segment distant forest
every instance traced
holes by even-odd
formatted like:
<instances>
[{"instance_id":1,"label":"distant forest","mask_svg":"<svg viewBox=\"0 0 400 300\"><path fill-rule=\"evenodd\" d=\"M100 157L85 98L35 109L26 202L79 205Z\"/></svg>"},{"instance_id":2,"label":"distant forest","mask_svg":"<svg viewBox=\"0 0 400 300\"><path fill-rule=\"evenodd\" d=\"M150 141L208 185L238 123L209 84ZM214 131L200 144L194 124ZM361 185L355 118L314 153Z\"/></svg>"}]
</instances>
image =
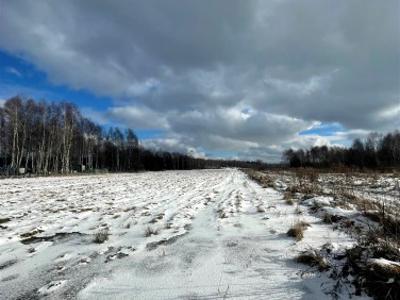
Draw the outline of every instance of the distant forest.
<instances>
[{"instance_id":1,"label":"distant forest","mask_svg":"<svg viewBox=\"0 0 400 300\"><path fill-rule=\"evenodd\" d=\"M83 115L74 104L67 102L51 103L18 97L14 97L7 100L0 109L0 174L4 175L31 174L55 174L60 173L104 171L117 172L126 172L142 170L178 170L227 167L250 167L263 165L259 162L252 162L217 160L210 160L192 157L185 154L151 150L141 147L136 133L131 129L122 130L116 127L106 130Z\"/></svg>"},{"instance_id":2,"label":"distant forest","mask_svg":"<svg viewBox=\"0 0 400 300\"><path fill-rule=\"evenodd\" d=\"M383 135L376 133L372 133L363 141L359 139L354 140L351 147L347 148L320 146L322 147L314 147L304 150L303 149L295 150L290 149L285 151L283 155L285 162L291 167L305 167L328 168L344 166L347 167L362 169L368 168L368 169L400 167L400 131L396 131Z\"/></svg>"}]
</instances>

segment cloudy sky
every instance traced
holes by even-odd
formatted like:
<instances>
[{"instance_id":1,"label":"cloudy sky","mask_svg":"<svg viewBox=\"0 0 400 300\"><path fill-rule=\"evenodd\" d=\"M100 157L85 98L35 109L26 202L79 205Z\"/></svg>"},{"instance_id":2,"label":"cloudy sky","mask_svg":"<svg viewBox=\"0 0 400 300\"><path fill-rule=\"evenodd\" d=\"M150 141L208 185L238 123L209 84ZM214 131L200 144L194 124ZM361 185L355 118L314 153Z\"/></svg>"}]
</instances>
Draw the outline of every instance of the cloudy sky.
<instances>
[{"instance_id":1,"label":"cloudy sky","mask_svg":"<svg viewBox=\"0 0 400 300\"><path fill-rule=\"evenodd\" d=\"M400 127L400 1L346 0L331 1L271 0L176 0L116 1L96 0L56 1L0 0L0 101L16 94L55 101L65 99L76 103L86 115L105 126L117 125L136 129L146 146L174 150L212 157L231 157L279 161L283 148L327 144L347 145L352 137L363 136L371 131L386 132Z\"/></svg>"}]
</instances>

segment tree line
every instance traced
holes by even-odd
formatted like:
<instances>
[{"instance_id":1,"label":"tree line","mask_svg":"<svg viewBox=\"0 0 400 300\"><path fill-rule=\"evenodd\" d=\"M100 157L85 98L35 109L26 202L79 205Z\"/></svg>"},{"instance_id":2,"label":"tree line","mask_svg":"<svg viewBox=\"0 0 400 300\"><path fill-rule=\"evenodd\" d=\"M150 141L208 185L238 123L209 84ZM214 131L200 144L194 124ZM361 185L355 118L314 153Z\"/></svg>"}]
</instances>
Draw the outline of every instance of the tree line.
<instances>
[{"instance_id":1,"label":"tree line","mask_svg":"<svg viewBox=\"0 0 400 300\"><path fill-rule=\"evenodd\" d=\"M62 102L52 103L27 99L18 96L6 100L0 109L0 173L4 175L14 175L23 173L38 174L65 174L77 171L84 172L99 170L105 170L113 172L126 172L142 170L179 170L205 168L234 167L245 167L260 166L261 162L251 162L201 159L184 154L149 150L140 146L138 138L133 129L122 130L117 127L112 127L106 130L83 115L75 105L69 102Z\"/></svg>"},{"instance_id":2,"label":"tree line","mask_svg":"<svg viewBox=\"0 0 400 300\"><path fill-rule=\"evenodd\" d=\"M316 146L306 150L302 149L297 150L289 149L283 152L283 160L292 167L306 167L327 168L343 166L362 169L367 168L373 169L377 168L400 167L400 132L397 130L393 132L385 134L371 133L363 140L358 138L354 140L351 146L347 148L322 146Z\"/></svg>"}]
</instances>

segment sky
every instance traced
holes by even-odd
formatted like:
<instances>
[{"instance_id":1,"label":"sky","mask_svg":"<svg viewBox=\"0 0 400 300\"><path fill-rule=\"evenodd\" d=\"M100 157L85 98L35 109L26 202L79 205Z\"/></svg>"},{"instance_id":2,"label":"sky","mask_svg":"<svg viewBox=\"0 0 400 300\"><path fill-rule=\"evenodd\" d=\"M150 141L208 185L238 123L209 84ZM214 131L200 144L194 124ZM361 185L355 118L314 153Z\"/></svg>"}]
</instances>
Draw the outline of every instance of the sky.
<instances>
[{"instance_id":1,"label":"sky","mask_svg":"<svg viewBox=\"0 0 400 300\"><path fill-rule=\"evenodd\" d=\"M114 1L100 0L42 1L0 0L0 103L15 95L55 101L65 100L76 103L86 116L104 126L130 127L136 130L144 147L184 152L200 157L234 158L278 162L284 149L325 145L348 146L355 137L365 137L370 131L387 132L400 128L400 1L346 0L331 1L293 0L178 0Z\"/></svg>"}]
</instances>

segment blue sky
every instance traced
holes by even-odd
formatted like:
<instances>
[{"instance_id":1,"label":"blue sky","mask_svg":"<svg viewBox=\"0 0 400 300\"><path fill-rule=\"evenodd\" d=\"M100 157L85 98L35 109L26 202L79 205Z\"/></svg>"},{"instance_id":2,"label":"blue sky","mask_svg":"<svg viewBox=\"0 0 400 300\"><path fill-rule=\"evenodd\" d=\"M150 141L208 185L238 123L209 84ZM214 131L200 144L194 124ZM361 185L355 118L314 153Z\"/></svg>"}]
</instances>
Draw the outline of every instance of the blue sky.
<instances>
[{"instance_id":1,"label":"blue sky","mask_svg":"<svg viewBox=\"0 0 400 300\"><path fill-rule=\"evenodd\" d=\"M0 98L5 100L16 95L20 95L24 97L32 97L37 100L43 99L47 101L67 101L75 104L85 113L91 118L97 121L95 116L90 116L91 111L95 111L98 114L106 114L109 107L113 105L113 100L109 97L105 97L97 96L89 91L84 89L76 90L70 88L66 85L55 84L50 81L46 73L41 71L23 57L5 52L0 50ZM164 135L164 131L159 129L145 130L135 130L140 139L159 138ZM111 126L115 126L126 127L122 124L111 121L100 124L106 129Z\"/></svg>"},{"instance_id":2,"label":"blue sky","mask_svg":"<svg viewBox=\"0 0 400 300\"><path fill-rule=\"evenodd\" d=\"M300 135L310 135L329 136L334 136L339 132L343 132L347 130L340 124L338 123L322 123L324 124L319 124L309 129L299 132Z\"/></svg>"},{"instance_id":3,"label":"blue sky","mask_svg":"<svg viewBox=\"0 0 400 300\"><path fill-rule=\"evenodd\" d=\"M0 72L0 97L5 99L18 94L27 97L32 97L36 99L45 99L48 101L58 101L67 100L74 103L80 107L93 107L100 111L105 111L111 105L112 101L109 97L99 97L86 90L75 90L71 89L66 85L57 85L50 82L47 74L41 71L28 61L16 55L12 55L0 50L0 63L1 67Z\"/></svg>"}]
</instances>

